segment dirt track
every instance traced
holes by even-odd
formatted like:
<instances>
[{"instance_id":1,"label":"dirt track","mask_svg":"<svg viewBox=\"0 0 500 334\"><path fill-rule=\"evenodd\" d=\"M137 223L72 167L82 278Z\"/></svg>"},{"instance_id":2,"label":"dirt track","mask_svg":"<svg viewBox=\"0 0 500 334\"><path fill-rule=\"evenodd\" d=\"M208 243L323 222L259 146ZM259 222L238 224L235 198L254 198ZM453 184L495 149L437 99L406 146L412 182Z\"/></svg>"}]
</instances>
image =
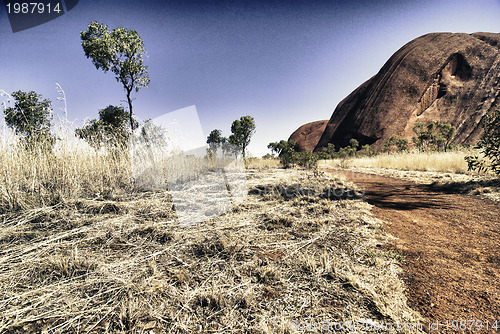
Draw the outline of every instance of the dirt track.
<instances>
[{"instance_id":1,"label":"dirt track","mask_svg":"<svg viewBox=\"0 0 500 334\"><path fill-rule=\"evenodd\" d=\"M429 321L476 320L491 323L497 319L500 328L500 205L494 202L465 195L448 194L432 191L426 186L402 180L387 177L335 170L329 170L335 174L342 174L365 190L366 200L374 206L372 211L376 217L387 222L386 230L397 239L391 247L403 255L404 278L408 287L407 295L411 307L418 311ZM487 332L483 326L481 331L475 330L469 332L480 333ZM438 332L443 332L445 328L441 325Z\"/></svg>"}]
</instances>

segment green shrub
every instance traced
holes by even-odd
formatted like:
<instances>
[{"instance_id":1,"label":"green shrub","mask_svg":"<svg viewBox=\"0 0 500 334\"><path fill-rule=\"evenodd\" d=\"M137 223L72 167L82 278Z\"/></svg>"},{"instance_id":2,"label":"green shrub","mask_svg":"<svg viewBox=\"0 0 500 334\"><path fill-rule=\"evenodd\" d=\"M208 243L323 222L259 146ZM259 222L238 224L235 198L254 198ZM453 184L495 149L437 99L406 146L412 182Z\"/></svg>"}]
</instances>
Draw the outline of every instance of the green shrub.
<instances>
[{"instance_id":1,"label":"green shrub","mask_svg":"<svg viewBox=\"0 0 500 334\"><path fill-rule=\"evenodd\" d=\"M297 153L297 162L300 166L314 169L316 166L319 158L318 154L310 151L303 151Z\"/></svg>"},{"instance_id":2,"label":"green shrub","mask_svg":"<svg viewBox=\"0 0 500 334\"><path fill-rule=\"evenodd\" d=\"M387 140L384 145L383 151L385 152L389 152L393 150L395 146L398 152L400 152L408 150L408 140L404 138L399 138L398 136L394 135Z\"/></svg>"},{"instance_id":3,"label":"green shrub","mask_svg":"<svg viewBox=\"0 0 500 334\"><path fill-rule=\"evenodd\" d=\"M105 147L111 151L116 150L120 151L128 147L128 141L131 131L129 124L129 114L121 107L110 105L105 108L99 110L99 119L92 120L82 128L77 128L74 133L80 138L86 141L92 147L97 150L102 147ZM133 122L133 129L137 128L138 124L134 119Z\"/></svg>"},{"instance_id":4,"label":"green shrub","mask_svg":"<svg viewBox=\"0 0 500 334\"><path fill-rule=\"evenodd\" d=\"M295 150L295 142L292 140L284 141L286 140L282 140L278 142L272 142L267 146L271 151L279 156L280 162L283 167L288 168L292 166L296 163L297 156L297 152Z\"/></svg>"},{"instance_id":5,"label":"green shrub","mask_svg":"<svg viewBox=\"0 0 500 334\"><path fill-rule=\"evenodd\" d=\"M481 158L477 155L464 157L468 164L469 170L474 170L483 171L492 170L498 176L500 176L500 110L495 110L486 114L482 120L482 124L484 128L484 132L479 141L476 147L485 158Z\"/></svg>"},{"instance_id":6,"label":"green shrub","mask_svg":"<svg viewBox=\"0 0 500 334\"><path fill-rule=\"evenodd\" d=\"M421 123L416 123L413 130L416 135L412 139L417 148L421 150L447 150L450 145L452 140L456 133L456 128L450 124L446 123L437 123L431 122L427 124Z\"/></svg>"}]
</instances>

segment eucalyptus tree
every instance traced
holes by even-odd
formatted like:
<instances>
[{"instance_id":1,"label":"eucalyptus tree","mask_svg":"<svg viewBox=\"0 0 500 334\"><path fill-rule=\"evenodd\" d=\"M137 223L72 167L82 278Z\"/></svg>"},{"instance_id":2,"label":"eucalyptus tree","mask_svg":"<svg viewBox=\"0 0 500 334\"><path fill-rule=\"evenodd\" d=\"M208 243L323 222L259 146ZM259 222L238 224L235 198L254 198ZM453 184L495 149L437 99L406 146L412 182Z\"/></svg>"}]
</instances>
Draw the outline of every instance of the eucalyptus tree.
<instances>
[{"instance_id":1,"label":"eucalyptus tree","mask_svg":"<svg viewBox=\"0 0 500 334\"><path fill-rule=\"evenodd\" d=\"M133 112L131 94L133 91L137 92L144 87L148 87L150 80L146 65L144 65L144 59L146 56L146 50L143 41L135 30L129 30L122 27L109 30L107 25L95 21L90 23L87 30L80 33L81 40L81 44L87 58L90 58L96 69L101 69L105 72L110 71L115 74L116 80L122 84L125 91L129 110L129 117L130 127L134 128Z\"/></svg>"}]
</instances>

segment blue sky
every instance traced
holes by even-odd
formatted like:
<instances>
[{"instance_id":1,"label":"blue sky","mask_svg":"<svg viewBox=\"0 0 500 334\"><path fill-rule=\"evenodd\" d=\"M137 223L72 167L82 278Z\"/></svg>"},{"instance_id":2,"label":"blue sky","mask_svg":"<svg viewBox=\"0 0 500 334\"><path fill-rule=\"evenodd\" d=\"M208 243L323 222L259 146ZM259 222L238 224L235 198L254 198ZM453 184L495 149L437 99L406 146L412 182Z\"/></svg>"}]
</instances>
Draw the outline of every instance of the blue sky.
<instances>
[{"instance_id":1,"label":"blue sky","mask_svg":"<svg viewBox=\"0 0 500 334\"><path fill-rule=\"evenodd\" d=\"M251 155L260 156L268 152L266 147L269 142L287 138L299 126L310 121L329 119L336 105L356 87L375 74L395 51L411 40L426 33L447 31L472 33L479 31L500 32L500 0L346 1L263 1L259 0L193 1L98 1L81 0L75 8L61 17L40 26L13 34L4 7L0 5L0 88L10 93L17 90L33 90L52 100L55 108L59 107L55 82L59 83L66 92L69 119L97 118L98 110L110 104L126 106L123 87L115 81L113 74L98 71L85 56L80 43L79 33L92 21L96 20L112 28L120 26L137 31L144 41L149 56L145 63L149 66L151 84L134 95L134 111L140 119L154 118L171 111L195 105L205 134L217 127L229 136L231 122L243 115L251 115L256 119L257 131L249 148Z\"/></svg>"}]
</instances>

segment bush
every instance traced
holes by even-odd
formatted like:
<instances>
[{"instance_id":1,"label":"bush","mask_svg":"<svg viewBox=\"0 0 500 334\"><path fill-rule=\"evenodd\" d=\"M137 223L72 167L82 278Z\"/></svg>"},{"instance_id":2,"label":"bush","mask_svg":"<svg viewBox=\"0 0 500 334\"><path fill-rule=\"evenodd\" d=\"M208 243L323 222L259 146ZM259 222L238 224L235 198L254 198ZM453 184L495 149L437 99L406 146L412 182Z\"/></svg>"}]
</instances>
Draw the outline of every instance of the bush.
<instances>
[{"instance_id":1,"label":"bush","mask_svg":"<svg viewBox=\"0 0 500 334\"><path fill-rule=\"evenodd\" d=\"M318 152L317 151L318 159L323 159L328 160L326 159L331 159L335 158L336 154L335 149L335 145L331 143L328 143L326 147L323 147L322 151Z\"/></svg>"},{"instance_id":2,"label":"bush","mask_svg":"<svg viewBox=\"0 0 500 334\"><path fill-rule=\"evenodd\" d=\"M292 140L284 141L286 140L282 140L278 142L272 142L267 146L271 151L279 156L280 162L283 167L288 168L292 166L296 163L297 153L295 150L295 142Z\"/></svg>"},{"instance_id":3,"label":"bush","mask_svg":"<svg viewBox=\"0 0 500 334\"><path fill-rule=\"evenodd\" d=\"M105 147L112 150L117 149L120 151L128 147L128 141L131 131L129 124L129 114L121 107L110 105L105 108L99 110L99 119L90 120L90 123L81 128L76 129L75 133L79 138L83 139L96 150L102 147ZM133 119L133 131L137 126L137 122Z\"/></svg>"},{"instance_id":4,"label":"bush","mask_svg":"<svg viewBox=\"0 0 500 334\"><path fill-rule=\"evenodd\" d=\"M408 140L403 138L399 138L398 136L394 135L387 140L384 145L383 151L385 152L389 152L393 150L395 146L398 152L400 152L408 150Z\"/></svg>"},{"instance_id":5,"label":"bush","mask_svg":"<svg viewBox=\"0 0 500 334\"><path fill-rule=\"evenodd\" d=\"M338 152L337 153L337 157L341 158L345 158L355 156L356 152L356 149L353 147L348 147L350 146L346 147L340 148Z\"/></svg>"},{"instance_id":6,"label":"bush","mask_svg":"<svg viewBox=\"0 0 500 334\"><path fill-rule=\"evenodd\" d=\"M351 139L350 139L349 143L350 147L354 148L356 151L359 146L359 141L353 138Z\"/></svg>"},{"instance_id":7,"label":"bush","mask_svg":"<svg viewBox=\"0 0 500 334\"><path fill-rule=\"evenodd\" d=\"M372 156L376 153L370 148L370 145L366 144L362 146L360 151L357 153L359 154L367 156Z\"/></svg>"},{"instance_id":8,"label":"bush","mask_svg":"<svg viewBox=\"0 0 500 334\"><path fill-rule=\"evenodd\" d=\"M297 161L300 166L308 168L316 168L316 165L319 158L317 154L313 152L309 151L303 151L298 153L297 154Z\"/></svg>"},{"instance_id":9,"label":"bush","mask_svg":"<svg viewBox=\"0 0 500 334\"><path fill-rule=\"evenodd\" d=\"M475 148L479 149L484 158L480 158L478 155L465 157L469 167L469 170L478 170L479 172L483 171L492 170L498 176L500 176L500 110L492 111L486 114L482 120L482 124L484 128L484 132Z\"/></svg>"},{"instance_id":10,"label":"bush","mask_svg":"<svg viewBox=\"0 0 500 334\"><path fill-rule=\"evenodd\" d=\"M269 153L265 154L263 157L262 155L262 159L267 160L271 160L275 158L273 154L270 154Z\"/></svg>"},{"instance_id":11,"label":"bush","mask_svg":"<svg viewBox=\"0 0 500 334\"><path fill-rule=\"evenodd\" d=\"M443 149L446 151L450 145L452 140L454 137L456 132L456 128L450 124L446 123L437 123L431 122L427 124L421 123L416 123L413 130L416 135L412 139L415 145L421 150L439 150Z\"/></svg>"}]
</instances>

